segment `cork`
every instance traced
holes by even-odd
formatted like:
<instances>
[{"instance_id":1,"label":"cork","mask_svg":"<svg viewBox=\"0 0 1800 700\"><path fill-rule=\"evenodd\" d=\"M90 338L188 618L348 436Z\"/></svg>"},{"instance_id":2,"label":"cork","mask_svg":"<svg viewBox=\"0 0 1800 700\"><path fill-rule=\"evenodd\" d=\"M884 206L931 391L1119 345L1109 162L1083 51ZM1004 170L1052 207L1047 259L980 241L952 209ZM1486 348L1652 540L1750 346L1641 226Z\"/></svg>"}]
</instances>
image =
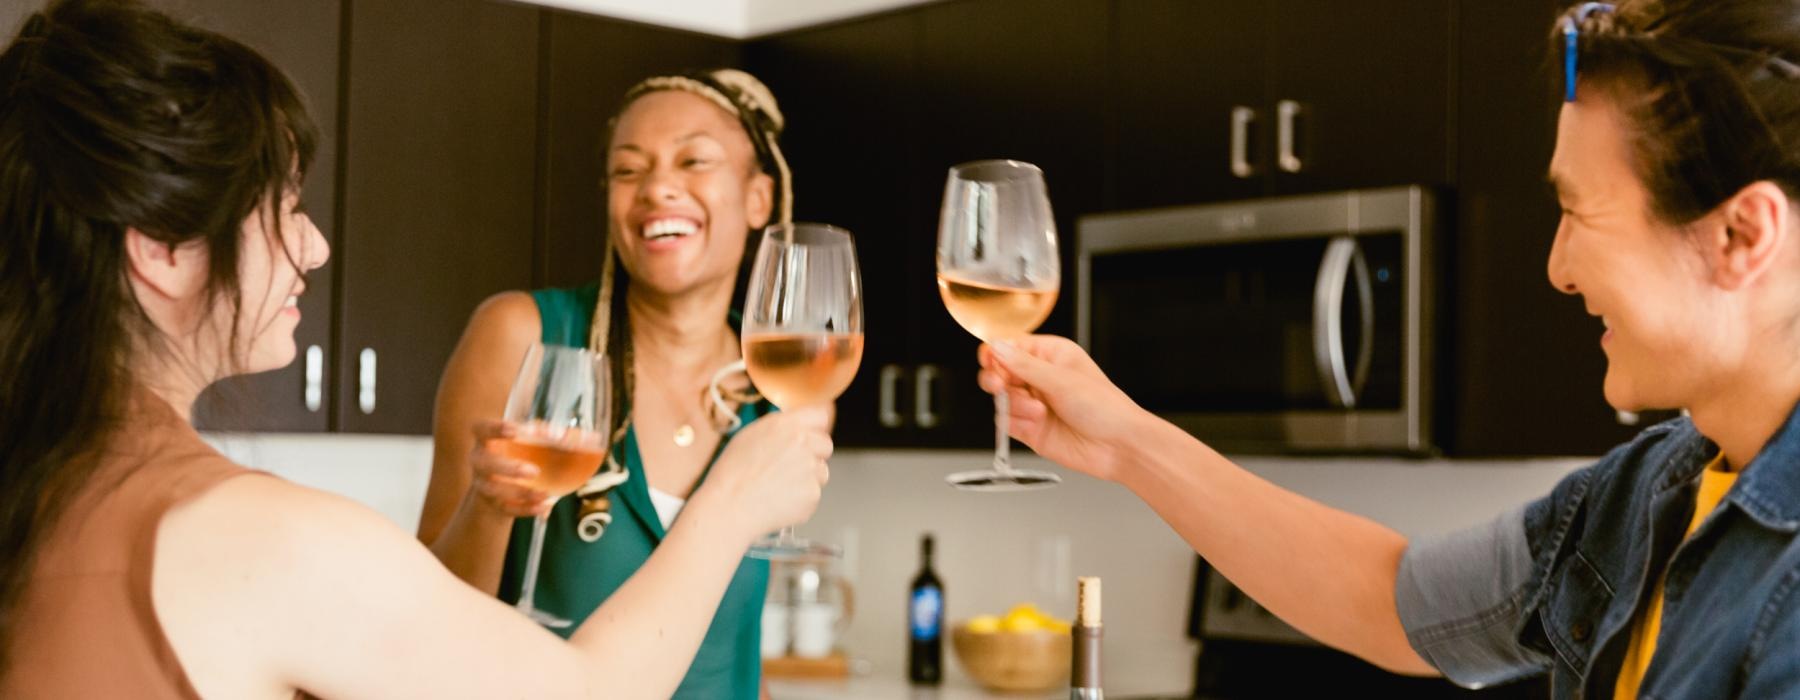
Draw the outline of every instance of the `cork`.
<instances>
[{"instance_id":1,"label":"cork","mask_svg":"<svg viewBox=\"0 0 1800 700\"><path fill-rule=\"evenodd\" d=\"M1078 607L1076 625L1083 627L1101 627L1101 580L1097 577L1078 577Z\"/></svg>"}]
</instances>

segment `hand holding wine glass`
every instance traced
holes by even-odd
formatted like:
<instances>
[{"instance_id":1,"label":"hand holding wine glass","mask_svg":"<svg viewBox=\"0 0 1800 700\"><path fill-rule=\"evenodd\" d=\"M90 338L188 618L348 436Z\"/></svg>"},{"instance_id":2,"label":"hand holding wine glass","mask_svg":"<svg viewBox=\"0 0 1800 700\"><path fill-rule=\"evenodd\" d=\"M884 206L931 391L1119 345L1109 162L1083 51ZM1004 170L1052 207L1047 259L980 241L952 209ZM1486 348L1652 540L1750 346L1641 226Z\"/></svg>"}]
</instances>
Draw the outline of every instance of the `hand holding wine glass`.
<instances>
[{"instance_id":1,"label":"hand holding wine glass","mask_svg":"<svg viewBox=\"0 0 1800 700\"><path fill-rule=\"evenodd\" d=\"M830 405L851 383L861 362L863 337L860 277L853 240L847 231L822 224L795 223L768 226L758 249L743 314L743 354L750 380L764 397L784 410ZM752 556L779 560L837 555L834 549L794 538L791 527L750 549Z\"/></svg>"},{"instance_id":2,"label":"hand holding wine glass","mask_svg":"<svg viewBox=\"0 0 1800 700\"><path fill-rule=\"evenodd\" d=\"M950 169L941 214L937 254L938 286L948 312L963 327L987 344L1031 334L1049 315L1058 295L1060 276L1056 229L1041 170L1031 164L1005 160L969 162ZM1061 479L1048 472L1014 469L1010 463L1009 410L1007 392L996 393L996 448L992 469L957 473L946 478L953 486L967 490L1010 491L1052 487Z\"/></svg>"},{"instance_id":3,"label":"hand holding wine glass","mask_svg":"<svg viewBox=\"0 0 1800 700\"><path fill-rule=\"evenodd\" d=\"M1085 350L1069 339L1047 335L1032 335L980 347L980 388L992 394L1008 393L1010 408L1008 420L1011 435L1035 450L1040 456L1095 478L1118 481L1122 454L1133 439L1143 439L1160 421L1144 410L1107 378Z\"/></svg>"},{"instance_id":4,"label":"hand holding wine glass","mask_svg":"<svg viewBox=\"0 0 1800 700\"><path fill-rule=\"evenodd\" d=\"M593 476L603 462L608 445L607 432L610 426L609 374L603 356L583 348L534 344L527 353L506 404L505 415L509 436L490 440L489 447L497 456L535 466L535 476L523 480L525 486L551 495L554 501L573 492ZM533 535L517 608L533 620L551 628L569 627L570 621L534 608L534 596L548 514L541 511L534 520Z\"/></svg>"},{"instance_id":5,"label":"hand holding wine glass","mask_svg":"<svg viewBox=\"0 0 1800 700\"><path fill-rule=\"evenodd\" d=\"M735 434L693 499L692 509L721 508L732 522L743 523L746 540L807 520L814 511L830 474L826 463L835 448L829 435L832 414L828 406L817 404L784 411L761 418Z\"/></svg>"}]
</instances>

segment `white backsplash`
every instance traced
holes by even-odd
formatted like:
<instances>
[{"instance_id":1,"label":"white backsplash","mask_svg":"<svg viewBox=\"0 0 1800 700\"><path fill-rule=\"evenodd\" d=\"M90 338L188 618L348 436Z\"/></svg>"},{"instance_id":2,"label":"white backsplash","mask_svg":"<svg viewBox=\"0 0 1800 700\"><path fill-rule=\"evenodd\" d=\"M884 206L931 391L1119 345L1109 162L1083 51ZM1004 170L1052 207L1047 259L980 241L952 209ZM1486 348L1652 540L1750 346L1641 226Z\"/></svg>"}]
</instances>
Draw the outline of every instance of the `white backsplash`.
<instances>
[{"instance_id":1,"label":"white backsplash","mask_svg":"<svg viewBox=\"0 0 1800 700\"><path fill-rule=\"evenodd\" d=\"M846 546L845 573L855 582L857 609L843 645L880 675L904 675L906 595L918 563L918 537L926 530L937 534L937 572L945 584L947 618L953 622L984 613L999 614L1026 600L1064 618L1073 610L1073 577L1097 574L1105 580L1108 648L1130 651L1107 656L1107 679L1128 683L1117 692L1168 692L1186 689L1194 650L1184 634L1195 558L1186 545L1126 489L1059 469L1027 454L1016 459L1021 466L1058 470L1066 479L1060 488L1028 493L976 494L951 490L942 480L949 473L985 466L992 456L978 451L843 450L832 461L832 478L817 516L800 530L803 535ZM1243 463L1263 477L1325 503L1366 515L1411 536L1439 532L1477 523L1547 492L1560 476L1592 460L1475 461L1257 457ZM236 460L306 485L342 494L378 510L409 531L416 525L430 468L430 440L419 437L329 435L212 435L207 437Z\"/></svg>"}]
</instances>

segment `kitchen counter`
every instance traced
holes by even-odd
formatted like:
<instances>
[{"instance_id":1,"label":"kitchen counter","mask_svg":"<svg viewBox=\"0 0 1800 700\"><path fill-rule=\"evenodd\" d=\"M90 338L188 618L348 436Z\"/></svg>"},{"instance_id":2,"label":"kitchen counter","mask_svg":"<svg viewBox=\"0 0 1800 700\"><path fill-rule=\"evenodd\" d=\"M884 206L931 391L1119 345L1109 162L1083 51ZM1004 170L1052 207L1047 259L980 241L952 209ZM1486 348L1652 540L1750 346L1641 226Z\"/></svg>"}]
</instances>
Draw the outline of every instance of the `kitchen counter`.
<instances>
[{"instance_id":1,"label":"kitchen counter","mask_svg":"<svg viewBox=\"0 0 1800 700\"><path fill-rule=\"evenodd\" d=\"M937 687L915 687L906 682L904 668L877 668L846 680L791 680L769 679L768 684L773 700L987 700L991 698L1005 698L1011 700L1066 700L1069 688L1064 684L1042 693L1002 693L985 690L963 672L952 651L946 647L944 681ZM1183 643L1171 645L1133 645L1111 644L1105 649L1104 686L1109 697L1151 696L1190 697L1195 645ZM854 664L866 668L866 663Z\"/></svg>"}]
</instances>

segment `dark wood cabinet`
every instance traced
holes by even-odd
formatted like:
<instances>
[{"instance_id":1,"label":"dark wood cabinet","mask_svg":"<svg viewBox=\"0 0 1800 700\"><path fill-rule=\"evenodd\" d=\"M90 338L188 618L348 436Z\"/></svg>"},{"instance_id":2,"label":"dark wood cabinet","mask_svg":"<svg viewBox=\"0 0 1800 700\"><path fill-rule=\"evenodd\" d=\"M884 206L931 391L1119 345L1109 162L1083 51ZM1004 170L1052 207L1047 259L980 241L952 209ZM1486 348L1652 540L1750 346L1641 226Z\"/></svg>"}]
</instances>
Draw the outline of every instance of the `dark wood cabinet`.
<instances>
[{"instance_id":1,"label":"dark wood cabinet","mask_svg":"<svg viewBox=\"0 0 1800 700\"><path fill-rule=\"evenodd\" d=\"M1444 185L1454 180L1451 136L1454 8L1450 3L1384 0L1346 4L1317 0L1247 3L1224 0L1116 0L1110 88L1114 112L1107 208L1131 209L1233 200L1260 196L1408 184Z\"/></svg>"},{"instance_id":2,"label":"dark wood cabinet","mask_svg":"<svg viewBox=\"0 0 1800 700\"><path fill-rule=\"evenodd\" d=\"M1275 193L1285 194L1409 184L1442 185L1451 181L1452 54L1454 6L1451 2L1410 0L1360 0L1350 3L1327 0L1281 0L1274 5L1269 56L1275 128ZM1299 110L1292 120L1294 162L1283 163L1280 134L1284 108ZM1542 31L1520 39L1538 44Z\"/></svg>"},{"instance_id":3,"label":"dark wood cabinet","mask_svg":"<svg viewBox=\"0 0 1800 700\"><path fill-rule=\"evenodd\" d=\"M1108 93L1112 108L1106 202L1107 209L1123 210L1253 198L1270 194L1274 127L1269 69L1272 7L1261 2L1174 0L1129 0L1114 3L1113 55L1109 67Z\"/></svg>"},{"instance_id":4,"label":"dark wood cabinet","mask_svg":"<svg viewBox=\"0 0 1800 700\"><path fill-rule=\"evenodd\" d=\"M789 124L781 142L794 174L796 220L827 222L848 229L855 237L862 276L865 329L864 357L857 377L839 401L835 439L846 446L917 446L914 361L919 351L919 288L930 284L935 221L917 205L929 186L915 177L919 90L918 43L922 23L917 12L903 12L773 37L747 44L744 66L765 81L779 101Z\"/></svg>"},{"instance_id":5,"label":"dark wood cabinet","mask_svg":"<svg viewBox=\"0 0 1800 700\"><path fill-rule=\"evenodd\" d=\"M532 284L536 202L540 9L483 0L354 0L350 24L343 214L338 251L337 429L350 432L429 434L436 388L443 367L472 310L488 295Z\"/></svg>"},{"instance_id":6,"label":"dark wood cabinet","mask_svg":"<svg viewBox=\"0 0 1800 700\"><path fill-rule=\"evenodd\" d=\"M167 4L167 10L178 17L246 43L277 64L302 93L320 136L314 161L306 176L302 201L327 240L336 243L337 145L341 3L337 0L272 3L246 3L235 0L184 0ZM299 355L291 366L278 370L215 383L195 404L195 422L204 429L297 432L323 431L329 427L333 395L329 388L334 277L339 266L334 262L307 275L308 290L299 301L304 320L294 335Z\"/></svg>"}]
</instances>

